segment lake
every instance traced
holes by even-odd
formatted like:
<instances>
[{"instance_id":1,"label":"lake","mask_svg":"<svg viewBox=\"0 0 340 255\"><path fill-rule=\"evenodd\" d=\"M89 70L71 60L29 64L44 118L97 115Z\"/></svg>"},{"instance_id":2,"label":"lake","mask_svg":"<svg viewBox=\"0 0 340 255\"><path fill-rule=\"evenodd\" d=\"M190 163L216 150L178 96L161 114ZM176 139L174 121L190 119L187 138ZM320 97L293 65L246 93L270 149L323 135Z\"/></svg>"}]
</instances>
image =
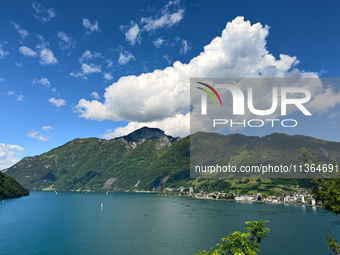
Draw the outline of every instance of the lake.
<instances>
[{"instance_id":1,"label":"lake","mask_svg":"<svg viewBox=\"0 0 340 255\"><path fill-rule=\"evenodd\" d=\"M167 196L161 196L154 194L122 193L80 193L60 192L56 194L52 192L31 192L31 196L14 199L5 199L4 203L0 202L0 255L43 254L101 255L108 254L121 255L125 254L152 255L192 254L201 249L207 249L220 241L221 238L237 230L242 230L245 221L265 219L271 221L267 224L270 229L269 238L265 239L261 245L261 255L322 254L332 254L322 241L325 235L330 232L329 222L331 218L335 236L340 234L339 217L334 216L326 210L299 205L291 205L256 203L242 203L230 201L216 201Z\"/></svg>"}]
</instances>

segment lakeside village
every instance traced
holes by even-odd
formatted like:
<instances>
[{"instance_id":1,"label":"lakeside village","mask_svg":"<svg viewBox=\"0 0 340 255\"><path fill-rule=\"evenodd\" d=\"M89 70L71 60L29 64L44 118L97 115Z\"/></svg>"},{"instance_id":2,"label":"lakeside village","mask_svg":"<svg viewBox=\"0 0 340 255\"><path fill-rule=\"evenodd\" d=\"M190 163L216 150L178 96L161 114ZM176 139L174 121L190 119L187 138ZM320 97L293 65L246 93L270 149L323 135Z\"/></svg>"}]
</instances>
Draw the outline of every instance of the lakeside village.
<instances>
[{"instance_id":1,"label":"lakeside village","mask_svg":"<svg viewBox=\"0 0 340 255\"><path fill-rule=\"evenodd\" d=\"M177 189L167 188L162 192L158 194L167 195L179 196L190 197L200 199L223 200L233 200L239 202L250 202L248 203L257 202L261 202L277 204L302 204L312 206L322 206L322 202L316 202L315 198L313 198L308 189L302 188L298 188L295 192L290 191L280 190L280 196L265 196L260 193L253 195L245 194L247 195L231 194L217 192L205 193L202 189L199 193L195 193L193 187L186 188L181 186Z\"/></svg>"}]
</instances>

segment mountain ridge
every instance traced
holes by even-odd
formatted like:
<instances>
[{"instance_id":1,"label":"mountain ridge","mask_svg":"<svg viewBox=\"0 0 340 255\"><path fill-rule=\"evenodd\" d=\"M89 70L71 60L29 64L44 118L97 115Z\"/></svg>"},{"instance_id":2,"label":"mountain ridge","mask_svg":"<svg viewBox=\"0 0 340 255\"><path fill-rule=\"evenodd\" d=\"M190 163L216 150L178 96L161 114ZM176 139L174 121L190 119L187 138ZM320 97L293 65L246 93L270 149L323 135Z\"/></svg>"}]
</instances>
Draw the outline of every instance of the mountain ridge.
<instances>
[{"instance_id":1,"label":"mountain ridge","mask_svg":"<svg viewBox=\"0 0 340 255\"><path fill-rule=\"evenodd\" d=\"M30 189L37 190L45 189L68 190L110 190L114 191L131 190L146 190L159 189L162 181L162 188L177 184L183 181L190 182L189 164L190 160L190 136L182 138L176 138L166 135L163 130L144 127L127 135L109 140L95 138L75 139L40 155L25 158L7 170L7 174L15 178L22 184ZM300 164L299 159L296 155L303 146L319 157L322 162L329 162L333 159L340 160L340 143L318 139L301 135L292 136L280 133L275 133L261 137L236 134L223 135L215 133L198 132L191 136L202 137L214 145L215 151L211 152L213 159L220 160L224 163L239 165L253 165L269 163L274 164L280 162Z\"/></svg>"},{"instance_id":2,"label":"mountain ridge","mask_svg":"<svg viewBox=\"0 0 340 255\"><path fill-rule=\"evenodd\" d=\"M141 128L136 130L127 135L115 138L112 139L117 140L122 140L128 147L130 146L134 147L138 144L140 144L146 141L150 141L155 140L162 139L164 142L158 145L158 149L162 148L162 147L170 144L170 143L179 141L182 138L178 137L174 137L167 135L165 135L165 133L162 129L154 128L143 127Z\"/></svg>"}]
</instances>

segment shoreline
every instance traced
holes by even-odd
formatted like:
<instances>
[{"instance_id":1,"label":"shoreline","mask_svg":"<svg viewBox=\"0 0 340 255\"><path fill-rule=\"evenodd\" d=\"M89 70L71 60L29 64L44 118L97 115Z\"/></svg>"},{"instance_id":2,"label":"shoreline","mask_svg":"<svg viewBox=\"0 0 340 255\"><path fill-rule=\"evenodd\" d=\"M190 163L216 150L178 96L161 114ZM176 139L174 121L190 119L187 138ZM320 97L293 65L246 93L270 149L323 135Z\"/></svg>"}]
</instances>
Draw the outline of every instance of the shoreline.
<instances>
[{"instance_id":1,"label":"shoreline","mask_svg":"<svg viewBox=\"0 0 340 255\"><path fill-rule=\"evenodd\" d=\"M165 196L172 196L189 198L206 200L219 201L231 201L239 203L263 203L277 205L281 204L284 205L295 205L308 206L313 208L317 208L326 209L322 206L318 205L312 205L305 203L289 203L279 202L275 203L262 201L237 201L234 199L221 199L209 198L190 196L174 195L162 194L158 194L156 195Z\"/></svg>"},{"instance_id":2,"label":"shoreline","mask_svg":"<svg viewBox=\"0 0 340 255\"><path fill-rule=\"evenodd\" d=\"M162 196L171 196L187 198L217 201L231 201L241 203L263 203L276 205L280 204L287 205L302 205L311 207L324 209L324 207L319 205L312 205L305 203L292 203L276 202L276 203L261 201L237 201L234 199L218 199L210 197L206 198L202 197L188 196L163 194L159 194L158 192L154 191L97 191L87 190L89 191L70 190L66 191L66 190L59 191L55 190L31 190L37 192L56 192L54 193L61 192L84 193L105 193L107 194L112 193L110 194L119 193L131 193L156 194Z\"/></svg>"}]
</instances>

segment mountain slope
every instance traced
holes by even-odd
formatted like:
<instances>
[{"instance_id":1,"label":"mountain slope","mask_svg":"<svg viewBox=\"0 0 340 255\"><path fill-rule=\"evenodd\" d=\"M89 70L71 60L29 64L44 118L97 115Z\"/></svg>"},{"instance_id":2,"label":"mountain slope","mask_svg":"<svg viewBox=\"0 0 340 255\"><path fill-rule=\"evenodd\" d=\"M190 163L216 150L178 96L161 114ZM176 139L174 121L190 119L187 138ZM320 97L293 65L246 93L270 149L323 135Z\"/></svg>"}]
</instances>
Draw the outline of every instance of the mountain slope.
<instances>
[{"instance_id":1,"label":"mountain slope","mask_svg":"<svg viewBox=\"0 0 340 255\"><path fill-rule=\"evenodd\" d=\"M20 185L14 178L8 176L0 171L0 199L7 198L15 198L29 195L29 190Z\"/></svg>"},{"instance_id":2,"label":"mountain slope","mask_svg":"<svg viewBox=\"0 0 340 255\"><path fill-rule=\"evenodd\" d=\"M156 168L152 167L169 149L174 144L180 139L166 136L163 131L156 129L142 128L124 137L108 140L95 138L83 139L76 139L39 156L27 157L23 159L15 165L8 169L8 174L14 177L21 183L32 189L41 189L53 186L53 188L60 190L101 190L106 181L112 178L117 178L109 187L118 190L122 188L127 189L132 189L139 181L138 188L147 189L152 189L154 180L162 173Z\"/></svg>"},{"instance_id":3,"label":"mountain slope","mask_svg":"<svg viewBox=\"0 0 340 255\"><path fill-rule=\"evenodd\" d=\"M180 139L165 135L161 129L152 129L144 127L126 136L110 140L94 138L82 139L76 139L39 156L29 157L23 159L15 165L8 169L7 174L15 178L22 184L30 189L41 189L45 188L61 190L124 190L129 189L150 190L161 187L160 182L166 182L165 186L175 185L184 180L189 181L190 143L190 136ZM238 134L224 135L200 132L192 135L199 139L203 139L212 146L213 150L209 151L209 158L224 163L239 165L279 164L283 163L296 164L300 163L296 155L303 146L314 154L318 156L321 161L328 163L333 159L340 160L340 143L326 141L304 136L292 136L275 133L264 137L246 136ZM204 163L205 157L200 162Z\"/></svg>"},{"instance_id":4,"label":"mountain slope","mask_svg":"<svg viewBox=\"0 0 340 255\"><path fill-rule=\"evenodd\" d=\"M299 149L304 147L308 150L317 155L320 161L327 163L333 159L338 160L340 157L340 143L336 142L325 141L311 137L299 135L290 136L285 134L274 133L263 137L250 136L246 136L238 134L232 134L226 136L214 133L201 133L194 134L196 142L191 149L193 158L197 154L194 152L202 147L206 149L204 151L205 157L201 157L196 161L203 165L208 161L217 162L221 165L228 164L237 166L244 165L258 165L262 164L281 165L279 164L287 165L300 163L296 155L299 153ZM198 153L199 157L203 153Z\"/></svg>"}]
</instances>

